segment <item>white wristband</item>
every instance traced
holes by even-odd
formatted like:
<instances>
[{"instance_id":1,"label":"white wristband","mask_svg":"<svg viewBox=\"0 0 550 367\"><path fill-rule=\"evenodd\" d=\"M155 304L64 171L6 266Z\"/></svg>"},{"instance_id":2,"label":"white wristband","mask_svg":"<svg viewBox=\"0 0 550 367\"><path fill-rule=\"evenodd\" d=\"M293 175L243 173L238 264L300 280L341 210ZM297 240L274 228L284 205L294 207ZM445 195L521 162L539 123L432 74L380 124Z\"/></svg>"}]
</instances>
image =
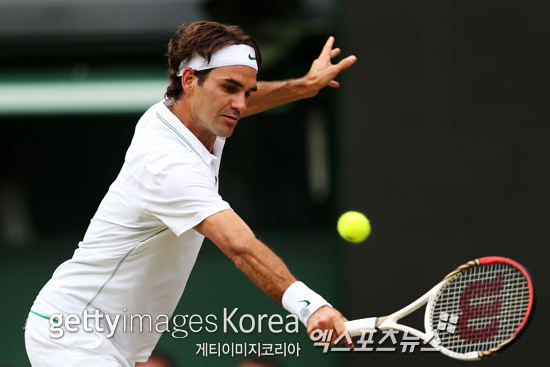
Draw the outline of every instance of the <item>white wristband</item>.
<instances>
[{"instance_id":1,"label":"white wristband","mask_svg":"<svg viewBox=\"0 0 550 367\"><path fill-rule=\"evenodd\" d=\"M296 315L304 324L307 328L307 323L310 316L321 307L327 305L333 307L322 297L316 293L299 280L287 288L282 299L282 306L288 311Z\"/></svg>"}]
</instances>

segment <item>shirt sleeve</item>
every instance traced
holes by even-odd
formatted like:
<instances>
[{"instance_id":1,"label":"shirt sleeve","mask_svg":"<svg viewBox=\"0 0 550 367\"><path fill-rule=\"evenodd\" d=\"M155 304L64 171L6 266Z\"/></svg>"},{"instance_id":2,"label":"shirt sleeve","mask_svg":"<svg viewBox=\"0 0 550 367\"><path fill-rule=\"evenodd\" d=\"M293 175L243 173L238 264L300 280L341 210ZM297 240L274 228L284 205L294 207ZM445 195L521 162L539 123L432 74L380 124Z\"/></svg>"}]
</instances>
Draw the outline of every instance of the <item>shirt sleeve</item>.
<instances>
[{"instance_id":1,"label":"shirt sleeve","mask_svg":"<svg viewBox=\"0 0 550 367\"><path fill-rule=\"evenodd\" d=\"M145 198L145 211L152 215L160 220L178 236L197 225L208 217L221 211L232 208L219 194L214 173L212 167L201 161L184 161L166 165L162 170L151 175Z\"/></svg>"}]
</instances>

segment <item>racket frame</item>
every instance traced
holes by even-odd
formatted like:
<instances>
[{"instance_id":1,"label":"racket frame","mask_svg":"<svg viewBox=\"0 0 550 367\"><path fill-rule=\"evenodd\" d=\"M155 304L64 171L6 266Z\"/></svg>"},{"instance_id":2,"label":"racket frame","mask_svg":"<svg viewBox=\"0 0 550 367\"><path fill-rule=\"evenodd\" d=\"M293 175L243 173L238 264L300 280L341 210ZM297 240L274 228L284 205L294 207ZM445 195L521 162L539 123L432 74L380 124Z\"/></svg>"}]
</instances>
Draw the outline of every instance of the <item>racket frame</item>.
<instances>
[{"instance_id":1,"label":"racket frame","mask_svg":"<svg viewBox=\"0 0 550 367\"><path fill-rule=\"evenodd\" d=\"M409 333L428 343L439 352L455 359L471 361L489 357L495 355L505 347L509 346L514 340L526 327L534 308L534 288L531 277L526 269L520 264L510 259L497 256L490 256L477 259L469 262L460 266L455 270L447 275L444 279L415 301L407 306L385 317L372 317L345 322L346 328L351 336L357 336L363 333L372 333L381 330L393 329ZM489 265L495 263L504 263L513 266L524 274L527 280L530 296L528 310L522 323L511 337L494 348L487 351L477 351L465 353L460 353L452 351L444 347L437 342L434 331L432 327L432 311L441 292L445 286L461 273L473 267L483 265ZM425 333L411 327L397 323L400 319L410 314L425 305L427 304L425 312L424 323Z\"/></svg>"}]
</instances>

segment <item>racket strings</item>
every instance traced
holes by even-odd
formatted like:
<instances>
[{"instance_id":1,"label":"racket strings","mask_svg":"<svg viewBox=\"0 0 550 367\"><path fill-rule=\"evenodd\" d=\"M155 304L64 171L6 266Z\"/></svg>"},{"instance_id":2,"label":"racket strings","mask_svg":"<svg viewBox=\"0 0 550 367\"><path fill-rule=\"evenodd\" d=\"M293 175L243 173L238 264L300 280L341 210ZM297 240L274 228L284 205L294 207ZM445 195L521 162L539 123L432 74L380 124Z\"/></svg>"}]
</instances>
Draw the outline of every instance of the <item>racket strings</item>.
<instances>
[{"instance_id":1,"label":"racket strings","mask_svg":"<svg viewBox=\"0 0 550 367\"><path fill-rule=\"evenodd\" d=\"M530 298L528 282L523 273L515 267L504 263L476 266L456 274L442 290L434 304L432 318L432 329L438 331L441 346L458 353L465 353L489 350L498 346L512 337L522 323L528 311Z\"/></svg>"}]
</instances>

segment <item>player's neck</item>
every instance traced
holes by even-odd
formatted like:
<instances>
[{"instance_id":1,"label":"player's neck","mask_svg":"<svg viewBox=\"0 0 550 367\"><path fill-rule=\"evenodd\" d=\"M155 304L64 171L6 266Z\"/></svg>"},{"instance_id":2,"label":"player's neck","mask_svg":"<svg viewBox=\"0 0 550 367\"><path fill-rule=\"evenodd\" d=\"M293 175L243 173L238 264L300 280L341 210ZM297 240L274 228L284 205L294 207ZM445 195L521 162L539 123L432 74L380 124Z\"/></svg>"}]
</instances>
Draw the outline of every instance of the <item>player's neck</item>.
<instances>
[{"instance_id":1,"label":"player's neck","mask_svg":"<svg viewBox=\"0 0 550 367\"><path fill-rule=\"evenodd\" d=\"M211 154L217 137L210 132L204 129L200 128L199 124L195 123L188 105L185 101L185 96L175 102L172 108L172 112L199 140L206 148Z\"/></svg>"}]
</instances>

